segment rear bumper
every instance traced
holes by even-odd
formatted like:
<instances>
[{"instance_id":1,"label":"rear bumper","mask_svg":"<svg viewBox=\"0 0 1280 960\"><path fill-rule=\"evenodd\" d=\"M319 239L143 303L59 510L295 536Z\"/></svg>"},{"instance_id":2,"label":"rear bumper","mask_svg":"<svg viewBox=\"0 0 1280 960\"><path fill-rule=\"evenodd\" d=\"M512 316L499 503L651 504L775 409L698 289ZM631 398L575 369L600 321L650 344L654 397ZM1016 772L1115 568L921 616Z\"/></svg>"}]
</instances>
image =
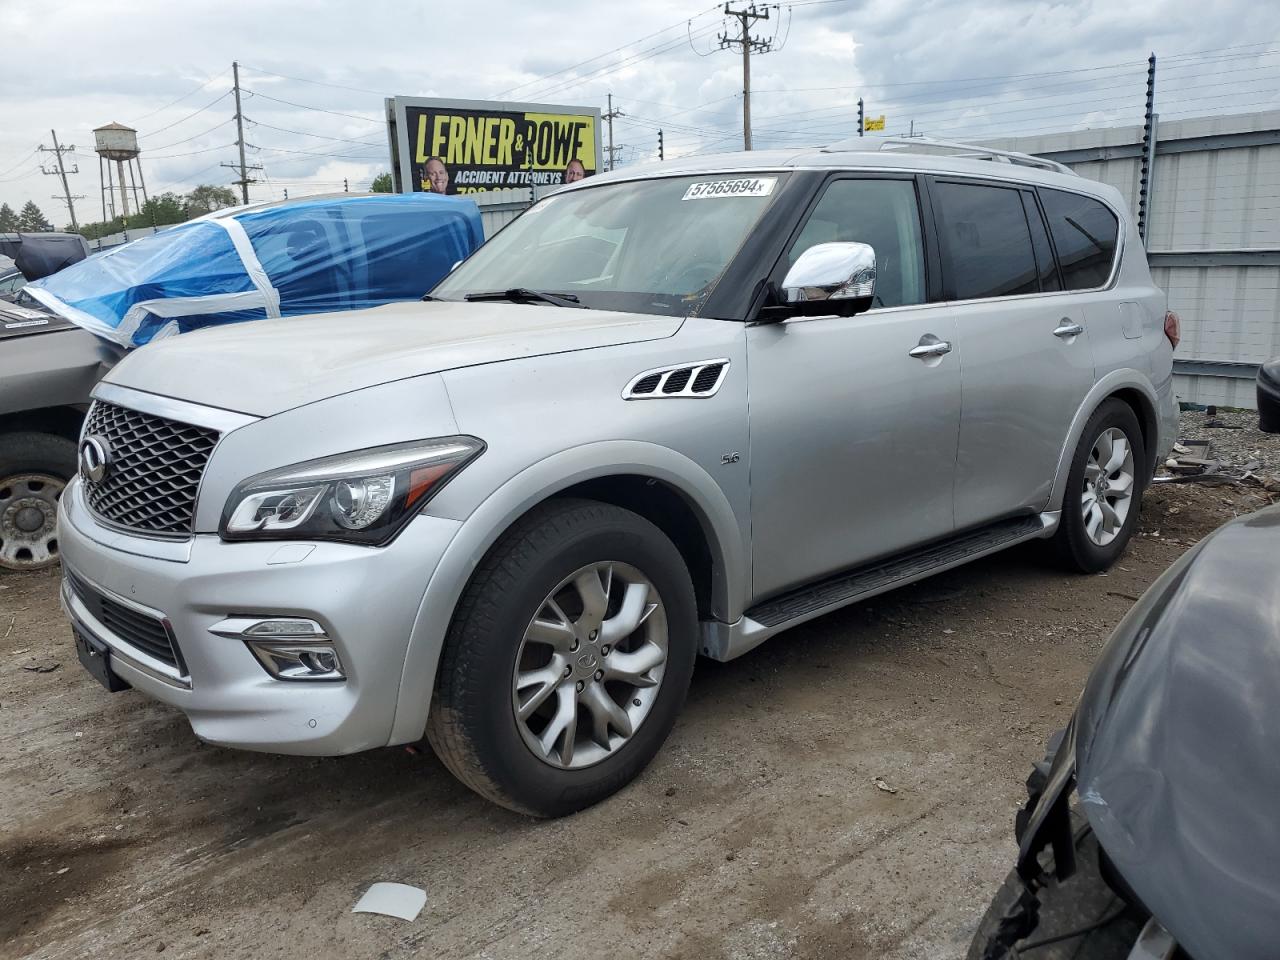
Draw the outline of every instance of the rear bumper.
<instances>
[{"instance_id":1,"label":"rear bumper","mask_svg":"<svg viewBox=\"0 0 1280 960\"><path fill-rule=\"evenodd\" d=\"M64 584L64 605L76 625L110 647L112 668L135 689L184 711L198 737L216 744L270 752L315 755L345 754L389 743L408 645L431 573L460 525L454 521L424 516L415 519L392 544L382 549L336 543L225 543L212 534L191 539L186 561L138 554L137 539L99 525L85 506L78 480L61 497L59 535L64 564L93 591L131 603L167 621L179 652L177 667L151 657L110 630ZM210 628L230 617L307 617L322 625L338 650L347 677L340 681L285 681L272 678L243 640L213 633Z\"/></svg>"}]
</instances>

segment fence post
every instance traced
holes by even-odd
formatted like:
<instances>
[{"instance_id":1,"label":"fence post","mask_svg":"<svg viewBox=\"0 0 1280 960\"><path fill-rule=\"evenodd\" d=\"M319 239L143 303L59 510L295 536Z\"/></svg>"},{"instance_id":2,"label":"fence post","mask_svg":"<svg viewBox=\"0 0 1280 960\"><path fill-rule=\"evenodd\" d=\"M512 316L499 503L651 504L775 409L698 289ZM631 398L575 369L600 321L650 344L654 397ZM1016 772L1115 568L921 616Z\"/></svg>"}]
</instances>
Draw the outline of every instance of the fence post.
<instances>
[{"instance_id":1,"label":"fence post","mask_svg":"<svg viewBox=\"0 0 1280 960\"><path fill-rule=\"evenodd\" d=\"M1145 247L1149 247L1150 224L1153 198L1154 166L1157 136L1158 114L1154 112L1155 99L1156 56L1154 52L1149 56L1147 79L1143 134L1143 151L1141 165L1138 211L1138 231Z\"/></svg>"}]
</instances>

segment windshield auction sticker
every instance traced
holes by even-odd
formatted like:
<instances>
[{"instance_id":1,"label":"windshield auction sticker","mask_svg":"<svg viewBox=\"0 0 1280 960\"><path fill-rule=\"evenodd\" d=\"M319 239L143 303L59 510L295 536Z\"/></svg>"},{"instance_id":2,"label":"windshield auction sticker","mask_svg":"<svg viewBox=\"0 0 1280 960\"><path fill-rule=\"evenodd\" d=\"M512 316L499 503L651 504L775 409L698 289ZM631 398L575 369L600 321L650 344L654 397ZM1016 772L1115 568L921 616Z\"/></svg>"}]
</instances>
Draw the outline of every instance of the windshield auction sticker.
<instances>
[{"instance_id":1,"label":"windshield auction sticker","mask_svg":"<svg viewBox=\"0 0 1280 960\"><path fill-rule=\"evenodd\" d=\"M691 200L730 197L761 197L770 195L776 183L776 177L756 177L735 179L697 182L690 185L681 200Z\"/></svg>"}]
</instances>

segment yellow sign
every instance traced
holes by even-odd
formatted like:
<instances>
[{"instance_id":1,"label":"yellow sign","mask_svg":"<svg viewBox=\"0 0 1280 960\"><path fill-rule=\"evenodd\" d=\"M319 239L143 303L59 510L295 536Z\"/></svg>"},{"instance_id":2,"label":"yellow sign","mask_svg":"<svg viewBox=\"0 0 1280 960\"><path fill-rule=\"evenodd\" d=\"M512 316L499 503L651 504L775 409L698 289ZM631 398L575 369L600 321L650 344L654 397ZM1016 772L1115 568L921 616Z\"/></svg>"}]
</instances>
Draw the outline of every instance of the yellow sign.
<instances>
[{"instance_id":1,"label":"yellow sign","mask_svg":"<svg viewBox=\"0 0 1280 960\"><path fill-rule=\"evenodd\" d=\"M868 132L873 131L882 131L885 129L886 119L883 114L876 118L866 118L864 125L864 130Z\"/></svg>"}]
</instances>

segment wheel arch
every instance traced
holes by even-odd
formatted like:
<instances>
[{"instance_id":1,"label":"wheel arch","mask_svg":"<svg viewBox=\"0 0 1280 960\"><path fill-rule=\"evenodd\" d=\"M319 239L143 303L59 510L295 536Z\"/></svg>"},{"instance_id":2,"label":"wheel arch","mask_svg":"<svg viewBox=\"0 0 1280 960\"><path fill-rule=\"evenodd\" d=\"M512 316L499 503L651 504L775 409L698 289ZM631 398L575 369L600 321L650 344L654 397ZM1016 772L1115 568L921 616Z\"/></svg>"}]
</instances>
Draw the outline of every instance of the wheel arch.
<instances>
[{"instance_id":1,"label":"wheel arch","mask_svg":"<svg viewBox=\"0 0 1280 960\"><path fill-rule=\"evenodd\" d=\"M462 524L429 579L408 644L389 744L418 741L425 729L438 663L453 613L476 568L505 531L536 506L556 497L576 496L612 503L643 515L670 536L690 566L701 616L730 621L740 615L745 593L746 567L743 537L735 513L721 488L701 466L682 454L661 445L637 441L606 441L565 450L526 468L488 496ZM696 531L686 526L692 518Z\"/></svg>"},{"instance_id":2,"label":"wheel arch","mask_svg":"<svg viewBox=\"0 0 1280 960\"><path fill-rule=\"evenodd\" d=\"M77 442L85 414L83 409L68 405L19 411L0 415L0 444L4 435L25 432L50 434Z\"/></svg>"},{"instance_id":3,"label":"wheel arch","mask_svg":"<svg viewBox=\"0 0 1280 960\"><path fill-rule=\"evenodd\" d=\"M1146 461L1143 479L1144 485L1154 472L1158 451L1159 427L1157 394L1147 378L1138 371L1130 369L1120 369L1112 372L1097 382L1077 409L1059 457L1049 503L1049 510L1061 510L1073 454L1084 429L1092 415L1103 402L1112 398L1121 400L1133 409L1142 432Z\"/></svg>"}]
</instances>

